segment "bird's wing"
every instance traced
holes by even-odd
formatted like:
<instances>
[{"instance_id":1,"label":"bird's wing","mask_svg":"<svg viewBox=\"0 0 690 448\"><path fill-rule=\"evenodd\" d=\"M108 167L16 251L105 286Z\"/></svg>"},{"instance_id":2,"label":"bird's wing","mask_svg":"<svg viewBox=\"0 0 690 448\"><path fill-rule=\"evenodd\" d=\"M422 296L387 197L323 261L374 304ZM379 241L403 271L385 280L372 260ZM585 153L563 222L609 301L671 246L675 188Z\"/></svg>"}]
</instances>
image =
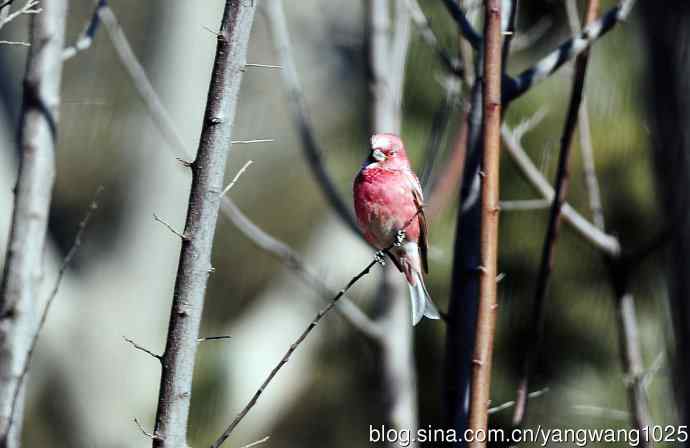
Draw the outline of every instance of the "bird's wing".
<instances>
[{"instance_id":1,"label":"bird's wing","mask_svg":"<svg viewBox=\"0 0 690 448\"><path fill-rule=\"evenodd\" d=\"M427 257L428 249L428 226L423 207L424 207L422 188L417 177L413 172L410 171L406 173L411 185L411 189L413 196L415 205L418 211L418 220L420 231L418 245L423 269L425 273L428 273L428 261Z\"/></svg>"}]
</instances>

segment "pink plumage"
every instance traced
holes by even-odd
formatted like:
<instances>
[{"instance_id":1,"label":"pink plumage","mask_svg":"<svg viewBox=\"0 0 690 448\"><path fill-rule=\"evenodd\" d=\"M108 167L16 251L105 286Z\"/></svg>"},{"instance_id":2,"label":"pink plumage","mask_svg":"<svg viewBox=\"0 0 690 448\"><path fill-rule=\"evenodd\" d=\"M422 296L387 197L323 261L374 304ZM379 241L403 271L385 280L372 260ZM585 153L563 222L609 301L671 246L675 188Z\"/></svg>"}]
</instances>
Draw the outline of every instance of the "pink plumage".
<instances>
[{"instance_id":1,"label":"pink plumage","mask_svg":"<svg viewBox=\"0 0 690 448\"><path fill-rule=\"evenodd\" d=\"M401 139L393 134L377 134L371 137L371 152L355 179L353 189L355 210L358 224L366 240L375 247L382 250L388 248L395 242L399 231L404 231L405 239L400 246L393 246L388 254L396 266L405 276L409 285L412 307L412 321L415 325L424 316L434 319L439 318L439 314L431 299L423 281L422 272L428 270L426 257L427 249L427 231L426 220L422 209L423 195L419 181L411 168Z\"/></svg>"}]
</instances>

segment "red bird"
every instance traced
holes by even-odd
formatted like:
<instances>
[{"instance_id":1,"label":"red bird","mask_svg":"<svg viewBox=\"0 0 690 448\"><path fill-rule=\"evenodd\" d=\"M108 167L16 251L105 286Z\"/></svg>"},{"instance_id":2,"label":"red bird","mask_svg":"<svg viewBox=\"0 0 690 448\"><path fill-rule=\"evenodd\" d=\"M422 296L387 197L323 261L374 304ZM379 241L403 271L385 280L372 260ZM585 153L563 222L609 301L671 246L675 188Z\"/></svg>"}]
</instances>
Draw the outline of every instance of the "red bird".
<instances>
[{"instance_id":1,"label":"red bird","mask_svg":"<svg viewBox=\"0 0 690 448\"><path fill-rule=\"evenodd\" d=\"M390 247L388 254L396 266L405 276L409 286L412 308L412 322L415 326L424 316L437 320L440 316L428 293L422 277L422 269L428 273L427 254L427 225L423 210L423 193L418 179L412 170L401 139L395 134L375 134L371 139L371 152L354 180L353 191L355 210L358 224L366 240L380 251Z\"/></svg>"}]
</instances>

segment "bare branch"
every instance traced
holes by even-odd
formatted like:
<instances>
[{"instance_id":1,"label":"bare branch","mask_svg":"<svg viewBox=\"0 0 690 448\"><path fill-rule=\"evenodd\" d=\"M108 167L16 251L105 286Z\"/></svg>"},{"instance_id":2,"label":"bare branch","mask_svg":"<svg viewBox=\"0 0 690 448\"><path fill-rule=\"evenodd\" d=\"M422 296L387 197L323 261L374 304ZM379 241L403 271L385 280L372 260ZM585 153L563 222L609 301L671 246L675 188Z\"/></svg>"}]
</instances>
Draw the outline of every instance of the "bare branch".
<instances>
[{"instance_id":1,"label":"bare branch","mask_svg":"<svg viewBox=\"0 0 690 448\"><path fill-rule=\"evenodd\" d=\"M488 405L490 398L492 359L497 309L497 268L498 246L499 196L501 106L502 50L501 15L501 0L485 0L484 59L484 79L483 102L484 113L483 138L482 188L480 240L480 265L482 269L479 280L479 302L473 360L471 390L469 408L469 427L475 434L488 429ZM479 438L468 442L471 448L486 447L486 440L480 441Z\"/></svg>"},{"instance_id":2,"label":"bare branch","mask_svg":"<svg viewBox=\"0 0 690 448\"><path fill-rule=\"evenodd\" d=\"M437 54L445 67L451 72L461 77L463 69L458 60L450 55L446 49L442 46L431 28L429 21L419 5L418 0L405 0L410 12L410 16L424 42Z\"/></svg>"},{"instance_id":3,"label":"bare branch","mask_svg":"<svg viewBox=\"0 0 690 448\"><path fill-rule=\"evenodd\" d=\"M182 160L188 160L192 159L192 153L188 148L175 126L173 121L153 87L141 64L134 53L115 15L109 6L104 6L98 9L98 14L118 55L120 62L128 73L133 86L149 111L152 119L164 138L170 146L173 155Z\"/></svg>"},{"instance_id":4,"label":"bare branch","mask_svg":"<svg viewBox=\"0 0 690 448\"><path fill-rule=\"evenodd\" d=\"M500 204L501 211L529 211L540 210L545 209L550 207L551 201L544 199L534 199L532 200L519 200L501 201Z\"/></svg>"},{"instance_id":5,"label":"bare branch","mask_svg":"<svg viewBox=\"0 0 690 448\"><path fill-rule=\"evenodd\" d=\"M282 66L278 65L259 64L253 63L249 63L245 64L245 67L259 68L276 69L282 69Z\"/></svg>"},{"instance_id":6,"label":"bare branch","mask_svg":"<svg viewBox=\"0 0 690 448\"><path fill-rule=\"evenodd\" d=\"M31 45L30 43L22 41L14 41L0 40L0 45L8 45L19 46L30 47Z\"/></svg>"},{"instance_id":7,"label":"bare branch","mask_svg":"<svg viewBox=\"0 0 690 448\"><path fill-rule=\"evenodd\" d=\"M305 156L310 167L328 202L342 221L356 234L360 234L358 230L354 216L350 208L344 201L336 185L327 170L322 156L324 152L317 142L309 114L308 114L302 88L292 54L289 33L283 8L282 0L271 0L267 2L266 9L275 46L278 52L282 68L281 73L287 91L288 103L293 121L299 132Z\"/></svg>"},{"instance_id":8,"label":"bare branch","mask_svg":"<svg viewBox=\"0 0 690 448\"><path fill-rule=\"evenodd\" d=\"M524 360L523 369L518 388L515 410L513 416L513 424L517 426L521 425L526 414L528 398L527 394L529 381L532 374L531 370L541 349L545 316L545 304L550 276L555 262L556 246L562 218L562 211L566 198L568 190L570 156L573 136L577 125L578 116L582 102L585 80L588 64L588 52L584 51L577 56L571 94L566 115L564 127L560 141L561 143L553 197L543 246L533 302L532 314L526 346L527 350ZM598 0L589 0L589 9L597 10ZM587 16L593 16L592 12Z\"/></svg>"},{"instance_id":9,"label":"bare branch","mask_svg":"<svg viewBox=\"0 0 690 448\"><path fill-rule=\"evenodd\" d=\"M162 361L162 356L153 352L150 350L138 344L134 341L133 340L123 336L123 338L127 343L131 344L134 348L147 354L151 356L159 361Z\"/></svg>"},{"instance_id":10,"label":"bare branch","mask_svg":"<svg viewBox=\"0 0 690 448\"><path fill-rule=\"evenodd\" d=\"M221 196L224 196L231 190L238 180L246 170L253 162L252 160L248 160L243 166L236 174L235 176L229 184L225 187L221 193Z\"/></svg>"},{"instance_id":11,"label":"bare branch","mask_svg":"<svg viewBox=\"0 0 690 448\"><path fill-rule=\"evenodd\" d=\"M497 413L515 406L515 401L509 401L494 407L489 408L488 413L491 414ZM549 391L548 387L529 393L529 399L537 398L545 394Z\"/></svg>"},{"instance_id":12,"label":"bare branch","mask_svg":"<svg viewBox=\"0 0 690 448\"><path fill-rule=\"evenodd\" d=\"M230 339L233 337L228 335L223 335L225 336L216 336L202 337L197 339L197 342L203 342L219 340L225 340Z\"/></svg>"},{"instance_id":13,"label":"bare branch","mask_svg":"<svg viewBox=\"0 0 690 448\"><path fill-rule=\"evenodd\" d=\"M31 343L24 362L12 400L10 416L10 427L14 419L18 403L20 393L29 370L40 335L45 325L51 307L57 295L65 273L81 246L83 235L93 215L98 207L98 198L103 190L102 186L97 189L94 199L93 199L87 212L79 225L74 240L61 265L53 288L41 312L38 325L32 337Z\"/></svg>"},{"instance_id":14,"label":"bare branch","mask_svg":"<svg viewBox=\"0 0 690 448\"><path fill-rule=\"evenodd\" d=\"M268 234L249 220L235 204L225 197L221 205L221 210L225 217L231 221L241 233L258 247L282 262L284 266L291 270L322 297L331 297L335 294L306 263L302 258L300 254L283 242ZM380 337L380 327L373 321L356 305L345 296L338 302L337 311L352 325L363 334L371 339L376 339Z\"/></svg>"},{"instance_id":15,"label":"bare branch","mask_svg":"<svg viewBox=\"0 0 690 448\"><path fill-rule=\"evenodd\" d=\"M266 437L256 441L243 446L243 447L240 448L251 448L258 445L262 444L266 442L270 439L270 436L266 436Z\"/></svg>"},{"instance_id":16,"label":"bare branch","mask_svg":"<svg viewBox=\"0 0 690 448\"><path fill-rule=\"evenodd\" d=\"M581 33L564 43L529 69L525 70L515 78L510 80L504 89L503 98L504 103L510 102L528 91L532 86L548 77L556 71L565 63L589 48L594 42L612 29L620 22L625 20L636 0L621 0L619 4L611 9L600 18L583 29ZM444 0L448 3L453 0Z\"/></svg>"},{"instance_id":17,"label":"bare branch","mask_svg":"<svg viewBox=\"0 0 690 448\"><path fill-rule=\"evenodd\" d=\"M72 46L68 47L63 50L63 62L75 56L80 52L86 50L91 47L94 38L100 24L99 10L107 5L107 0L97 0L95 9L89 21L80 35Z\"/></svg>"},{"instance_id":18,"label":"bare branch","mask_svg":"<svg viewBox=\"0 0 690 448\"><path fill-rule=\"evenodd\" d=\"M40 0L27 0L23 6L17 10L13 12L4 14L3 13L4 17L0 16L0 29L17 18L22 15L34 15L38 14L43 11L40 7ZM12 2L6 2L2 5L3 7L9 6Z\"/></svg>"},{"instance_id":19,"label":"bare branch","mask_svg":"<svg viewBox=\"0 0 690 448\"><path fill-rule=\"evenodd\" d=\"M482 38L474 29L471 24L467 19L464 12L461 9L456 0L443 0L443 2L451 16L455 20L462 35L477 52L482 42Z\"/></svg>"},{"instance_id":20,"label":"bare branch","mask_svg":"<svg viewBox=\"0 0 690 448\"><path fill-rule=\"evenodd\" d=\"M218 448L223 444L238 425L256 404L264 391L272 381L280 370L289 360L293 354L302 343L319 323L336 305L343 297L350 288L362 278L369 274L373 267L382 261L378 252L371 262L357 274L331 299L329 303L320 310L306 328L300 335L291 345L278 363L271 371L251 398L225 430L211 446L211 448ZM401 231L404 231L417 216L418 212L411 219L406 222ZM386 252L392 248L394 243L381 252Z\"/></svg>"},{"instance_id":21,"label":"bare branch","mask_svg":"<svg viewBox=\"0 0 690 448\"><path fill-rule=\"evenodd\" d=\"M256 7L254 2L226 0L219 34L200 140L196 158L191 165L192 178L188 209L175 287L165 350L162 358L162 370L154 434L161 438L153 440L153 448L175 448L186 446L187 430L192 389L192 380L206 288L211 267L211 256L221 199L219 195L223 187L223 179L232 136L233 125L243 73L241 69L246 62L247 47Z\"/></svg>"},{"instance_id":22,"label":"bare branch","mask_svg":"<svg viewBox=\"0 0 690 448\"><path fill-rule=\"evenodd\" d=\"M273 142L276 140L272 139L255 139L251 140L233 140L232 143L233 145L238 144L245 144L266 143Z\"/></svg>"},{"instance_id":23,"label":"bare branch","mask_svg":"<svg viewBox=\"0 0 690 448\"><path fill-rule=\"evenodd\" d=\"M164 220L154 213L153 216L154 220L158 222L164 226L171 232L175 235L179 237L180 239L184 240L188 239L188 237L178 231L171 226L168 222Z\"/></svg>"},{"instance_id":24,"label":"bare branch","mask_svg":"<svg viewBox=\"0 0 690 448\"><path fill-rule=\"evenodd\" d=\"M0 443L9 447L18 447L21 430L21 416L13 418L14 409L21 408L13 397L23 397L21 376L35 335L35 322L37 297L43 278L43 259L48 219L55 176L55 153L62 68L61 54L64 43L65 21L67 5L65 0L44 1L42 13L36 7L38 3L30 0L19 10L6 16L2 26L21 14L31 14L31 43L25 75L18 150L20 158L10 233L0 287Z\"/></svg>"},{"instance_id":25,"label":"bare branch","mask_svg":"<svg viewBox=\"0 0 690 448\"><path fill-rule=\"evenodd\" d=\"M554 189L530 159L521 144L514 136L509 127L504 124L501 131L505 149L527 180L545 199L552 201L554 196ZM607 255L614 256L620 253L620 244L616 238L603 232L587 220L567 203L563 203L562 212L565 221L571 225L578 234L595 247Z\"/></svg>"},{"instance_id":26,"label":"bare branch","mask_svg":"<svg viewBox=\"0 0 690 448\"><path fill-rule=\"evenodd\" d=\"M160 438L151 433L147 432L143 426L136 417L132 419L143 435L153 440Z\"/></svg>"}]
</instances>

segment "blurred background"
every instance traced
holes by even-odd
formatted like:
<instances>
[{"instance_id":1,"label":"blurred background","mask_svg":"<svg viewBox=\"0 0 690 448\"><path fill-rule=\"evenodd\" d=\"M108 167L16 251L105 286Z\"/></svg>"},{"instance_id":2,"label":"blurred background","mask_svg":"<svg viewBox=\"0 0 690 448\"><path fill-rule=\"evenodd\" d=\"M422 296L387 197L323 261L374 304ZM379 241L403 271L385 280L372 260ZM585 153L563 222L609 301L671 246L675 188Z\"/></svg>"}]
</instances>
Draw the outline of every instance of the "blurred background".
<instances>
[{"instance_id":1,"label":"blurred background","mask_svg":"<svg viewBox=\"0 0 690 448\"><path fill-rule=\"evenodd\" d=\"M25 446L106 447L142 447L151 444L132 421L136 417L147 429L153 426L160 375L159 363L123 341L125 336L159 354L163 350L180 244L177 237L152 218L154 213L178 229L183 229L190 177L147 113L104 32L97 33L92 47L66 62L63 78L56 182L49 226L49 247L45 261L48 290L99 185L104 187L98 210L61 288L38 346L30 375L24 430ZM190 422L190 446L207 446L224 429L323 302L319 295L275 259L252 244L223 217L218 226L201 336L232 335L232 339L204 343L199 347ZM254 161L229 194L258 226L295 248L335 291L371 260L372 251L332 213L302 156L300 141L291 121L279 69L246 68L233 138L275 140L269 143L233 145L227 169L228 181L247 160ZM549 391L531 401L528 426L627 428L629 417L608 268L601 255L564 224L548 296L544 345L530 389ZM367 445L370 425L385 424L379 397L380 362L373 347L339 316L333 313L308 338L232 437L237 447L270 434L269 447ZM637 9L629 19L595 44L587 77L586 99L607 228L626 247L637 247L663 228L653 175L646 97L648 51ZM325 160L347 202L351 201L351 182L368 150L369 116L364 3L302 0L285 4L297 67ZM223 1L119 0L111 6L191 152L197 147L200 130ZM491 404L514 400L548 210L508 211L501 214L499 270L503 272ZM676 422L666 348L671 336L665 272L656 251L634 272L630 286L635 297L645 366L654 368L648 387L652 420L662 425ZM416 171L421 172L434 116L444 100L447 71L413 28L404 85L402 135ZM546 177L553 181L572 73L570 64L512 104L504 120L512 127L541 112L545 118L522 139L526 150ZM17 168L16 132L21 104L21 81L28 49L17 46L0 46L0 246L6 247ZM414 329L420 426L443 426L444 323L426 320ZM510 59L509 73L519 73L571 35L563 0L519 2L517 36L530 31L535 41L520 46ZM439 307L446 310L450 289L457 200L455 196L431 223L429 290ZM250 63L279 64L260 0L247 54ZM457 29L439 1L420 2L444 48L457 52ZM503 200L539 198L508 157L502 157L501 196ZM571 167L570 203L590 219L577 137ZM66 41L75 40L94 10L91 0L71 0ZM449 155L467 97L460 95L439 144L444 158ZM370 310L379 272L358 282L349 296L365 310ZM27 40L28 18L22 17L3 28L2 39ZM511 409L493 414L491 425L510 427ZM470 18L482 12L470 4Z\"/></svg>"}]
</instances>

